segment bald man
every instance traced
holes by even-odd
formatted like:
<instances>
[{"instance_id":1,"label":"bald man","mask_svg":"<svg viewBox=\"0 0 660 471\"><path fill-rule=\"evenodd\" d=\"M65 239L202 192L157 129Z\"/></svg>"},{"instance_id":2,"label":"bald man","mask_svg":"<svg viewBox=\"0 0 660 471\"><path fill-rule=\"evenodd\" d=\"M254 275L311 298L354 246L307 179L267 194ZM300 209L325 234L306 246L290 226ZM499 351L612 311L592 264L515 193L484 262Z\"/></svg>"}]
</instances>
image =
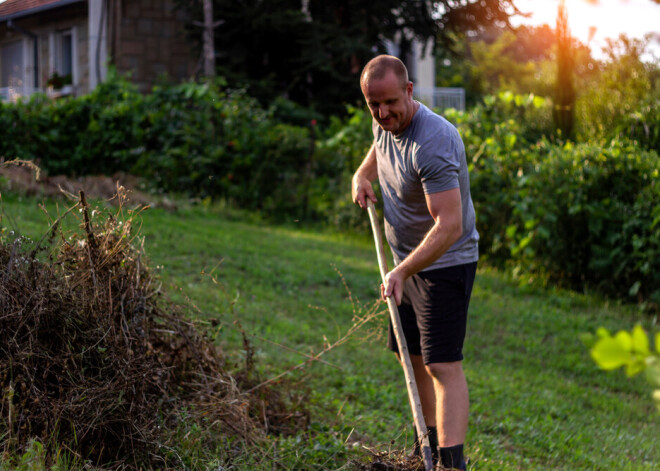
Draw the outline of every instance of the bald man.
<instances>
[{"instance_id":1,"label":"bald man","mask_svg":"<svg viewBox=\"0 0 660 471\"><path fill-rule=\"evenodd\" d=\"M360 85L373 119L374 142L352 179L352 195L355 203L366 210L367 200L378 201L371 184L378 178L383 201L386 238L392 250L395 266L387 275L381 290L383 298L393 296L397 304L414 371L435 460L444 468L466 470L463 451L468 421L469 402L468 389L462 365L468 308L478 260L478 233L475 226L475 213L470 193L469 178L464 146L456 127L413 98L413 87L404 64L397 57L382 55L371 60L362 71ZM390 323L388 346L398 355L397 343Z\"/></svg>"}]
</instances>

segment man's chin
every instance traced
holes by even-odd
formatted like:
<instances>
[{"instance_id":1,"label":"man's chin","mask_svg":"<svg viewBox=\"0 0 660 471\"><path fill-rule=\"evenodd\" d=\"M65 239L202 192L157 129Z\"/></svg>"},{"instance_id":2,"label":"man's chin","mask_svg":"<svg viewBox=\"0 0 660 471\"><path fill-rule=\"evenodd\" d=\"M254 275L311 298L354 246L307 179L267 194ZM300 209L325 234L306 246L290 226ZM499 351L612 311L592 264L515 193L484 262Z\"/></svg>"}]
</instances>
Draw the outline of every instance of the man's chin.
<instances>
[{"instance_id":1,"label":"man's chin","mask_svg":"<svg viewBox=\"0 0 660 471\"><path fill-rule=\"evenodd\" d=\"M393 122L383 123L384 122L379 122L380 127L385 131L394 132L398 129L397 123Z\"/></svg>"}]
</instances>

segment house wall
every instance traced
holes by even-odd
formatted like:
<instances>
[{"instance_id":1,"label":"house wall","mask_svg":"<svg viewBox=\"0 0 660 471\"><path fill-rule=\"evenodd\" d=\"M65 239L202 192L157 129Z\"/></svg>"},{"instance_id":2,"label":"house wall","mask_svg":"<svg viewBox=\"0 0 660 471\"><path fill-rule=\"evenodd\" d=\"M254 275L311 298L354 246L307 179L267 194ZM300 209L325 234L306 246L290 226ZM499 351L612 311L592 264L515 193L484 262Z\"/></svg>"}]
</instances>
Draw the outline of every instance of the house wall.
<instances>
[{"instance_id":1,"label":"house wall","mask_svg":"<svg viewBox=\"0 0 660 471\"><path fill-rule=\"evenodd\" d=\"M53 73L54 66L51 62L53 56L51 52L51 35L64 30L75 29L74 37L76 41L75 50L77 50L75 67L77 72L74 85L74 92L79 94L87 91L89 73L86 59L88 38L87 25L87 6L82 3L48 11L47 14L34 15L14 20L15 25L37 36L38 46L38 63L36 68L38 75L38 88L45 89L46 83ZM25 43L24 66L24 80L26 88L31 92L34 85L34 73L35 73L33 48L34 40L30 37L9 27L4 21L0 26L0 45L17 40L21 40Z\"/></svg>"},{"instance_id":2,"label":"house wall","mask_svg":"<svg viewBox=\"0 0 660 471\"><path fill-rule=\"evenodd\" d=\"M177 82L193 77L198 60L192 57L190 43L186 40L183 29L185 18L183 13L175 10L173 0L117 0L110 4L110 41L111 59L120 73L130 72L132 81L137 84L141 91L148 91L157 80L164 75Z\"/></svg>"}]
</instances>

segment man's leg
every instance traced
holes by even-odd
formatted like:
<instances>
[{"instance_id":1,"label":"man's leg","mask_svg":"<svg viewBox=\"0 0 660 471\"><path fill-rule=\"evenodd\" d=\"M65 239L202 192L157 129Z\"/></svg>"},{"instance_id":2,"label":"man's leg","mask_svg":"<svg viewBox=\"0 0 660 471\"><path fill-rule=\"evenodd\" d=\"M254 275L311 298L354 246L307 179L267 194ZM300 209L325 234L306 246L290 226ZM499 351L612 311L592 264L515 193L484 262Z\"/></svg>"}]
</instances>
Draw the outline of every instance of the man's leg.
<instances>
[{"instance_id":1,"label":"man's leg","mask_svg":"<svg viewBox=\"0 0 660 471\"><path fill-rule=\"evenodd\" d=\"M427 370L422 355L409 354L421 404L424 421L426 426L433 459L434 463L438 461L438 444L436 422L436 404L434 380ZM421 446L415 425L413 424L415 441L414 442L414 454L421 457ZM401 361L398 353L397 358Z\"/></svg>"},{"instance_id":2,"label":"man's leg","mask_svg":"<svg viewBox=\"0 0 660 471\"><path fill-rule=\"evenodd\" d=\"M467 384L463 370L461 361L447 363L432 363L427 365L427 369L434 379L436 403L437 430L442 464L446 467L451 467L464 470L463 449L467 430L469 409L469 397Z\"/></svg>"},{"instance_id":3,"label":"man's leg","mask_svg":"<svg viewBox=\"0 0 660 471\"><path fill-rule=\"evenodd\" d=\"M411 362L413 367L416 382L420 398L425 423L427 427L436 425L437 416L436 411L436 401L434 379L425 366L422 355L410 355Z\"/></svg>"}]
</instances>

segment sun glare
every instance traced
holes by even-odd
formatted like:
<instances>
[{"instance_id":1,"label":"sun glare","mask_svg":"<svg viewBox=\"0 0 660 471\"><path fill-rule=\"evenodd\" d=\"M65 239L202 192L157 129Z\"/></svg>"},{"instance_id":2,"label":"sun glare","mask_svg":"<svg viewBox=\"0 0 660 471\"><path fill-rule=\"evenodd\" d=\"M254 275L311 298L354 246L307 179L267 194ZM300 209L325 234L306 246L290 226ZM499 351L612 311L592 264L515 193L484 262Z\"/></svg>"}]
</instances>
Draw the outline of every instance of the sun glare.
<instances>
[{"instance_id":1,"label":"sun glare","mask_svg":"<svg viewBox=\"0 0 660 471\"><path fill-rule=\"evenodd\" d=\"M631 37L641 38L645 33L658 33L660 29L660 4L650 0L565 0L569 26L572 35L582 42L594 46L603 45L605 38L616 38L623 33ZM547 24L554 28L556 24L557 12L561 0L519 0L515 2L521 11L532 14L530 19L518 19L515 24L530 24L534 25Z\"/></svg>"}]
</instances>

